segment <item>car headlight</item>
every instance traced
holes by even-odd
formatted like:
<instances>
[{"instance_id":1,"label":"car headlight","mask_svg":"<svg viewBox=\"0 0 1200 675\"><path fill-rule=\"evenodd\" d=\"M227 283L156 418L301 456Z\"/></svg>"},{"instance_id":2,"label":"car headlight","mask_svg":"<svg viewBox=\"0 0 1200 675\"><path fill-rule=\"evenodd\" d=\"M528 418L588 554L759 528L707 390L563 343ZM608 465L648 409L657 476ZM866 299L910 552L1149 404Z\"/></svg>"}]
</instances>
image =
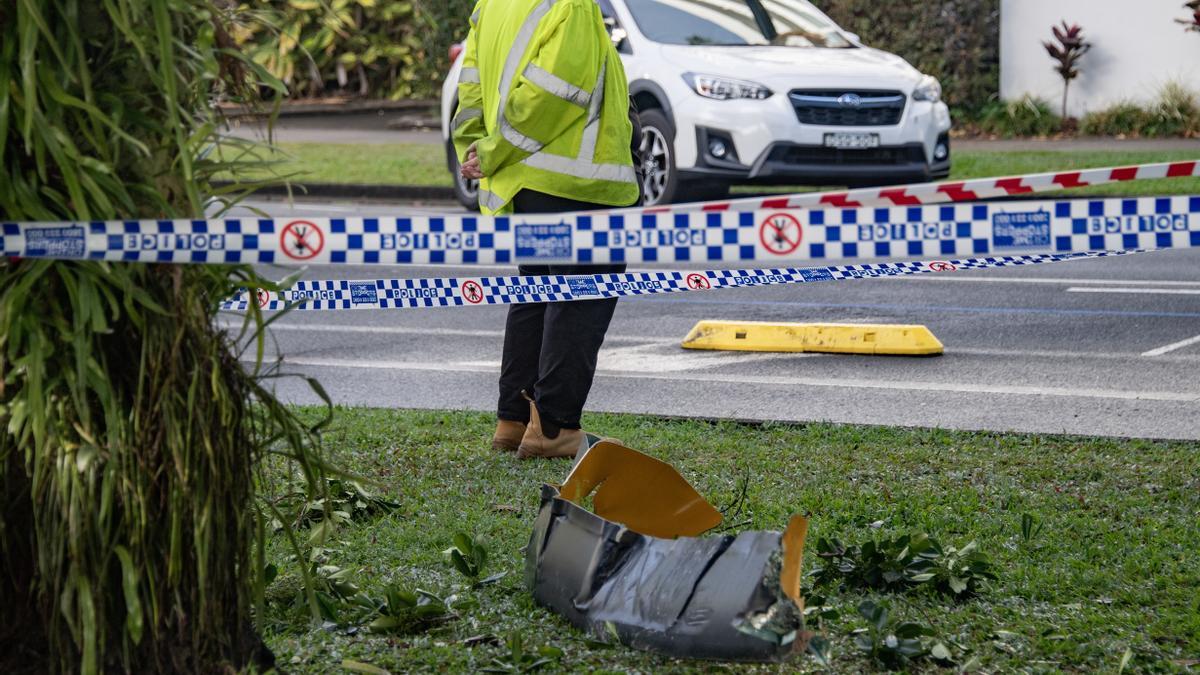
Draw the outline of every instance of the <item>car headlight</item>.
<instances>
[{"instance_id":1,"label":"car headlight","mask_svg":"<svg viewBox=\"0 0 1200 675\"><path fill-rule=\"evenodd\" d=\"M935 103L941 100L942 90L941 86L937 79L931 76L925 75L918 84L913 93L913 99L917 101L926 101Z\"/></svg>"},{"instance_id":2,"label":"car headlight","mask_svg":"<svg viewBox=\"0 0 1200 675\"><path fill-rule=\"evenodd\" d=\"M772 97L773 92L764 86L753 82L744 81L692 73L684 73L683 78L696 93L704 97L719 100L745 99L762 100Z\"/></svg>"}]
</instances>

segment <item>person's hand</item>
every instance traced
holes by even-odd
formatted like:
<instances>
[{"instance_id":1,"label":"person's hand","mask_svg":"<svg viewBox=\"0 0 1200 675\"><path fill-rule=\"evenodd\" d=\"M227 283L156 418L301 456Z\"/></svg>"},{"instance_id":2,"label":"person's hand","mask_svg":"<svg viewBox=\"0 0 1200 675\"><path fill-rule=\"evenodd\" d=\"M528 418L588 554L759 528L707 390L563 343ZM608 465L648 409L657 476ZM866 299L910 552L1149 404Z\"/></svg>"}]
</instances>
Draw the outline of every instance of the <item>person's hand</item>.
<instances>
[{"instance_id":1,"label":"person's hand","mask_svg":"<svg viewBox=\"0 0 1200 675\"><path fill-rule=\"evenodd\" d=\"M460 168L460 173L463 178L470 180L479 180L485 177L480 167L480 161L474 143L469 148L466 156L466 160Z\"/></svg>"}]
</instances>

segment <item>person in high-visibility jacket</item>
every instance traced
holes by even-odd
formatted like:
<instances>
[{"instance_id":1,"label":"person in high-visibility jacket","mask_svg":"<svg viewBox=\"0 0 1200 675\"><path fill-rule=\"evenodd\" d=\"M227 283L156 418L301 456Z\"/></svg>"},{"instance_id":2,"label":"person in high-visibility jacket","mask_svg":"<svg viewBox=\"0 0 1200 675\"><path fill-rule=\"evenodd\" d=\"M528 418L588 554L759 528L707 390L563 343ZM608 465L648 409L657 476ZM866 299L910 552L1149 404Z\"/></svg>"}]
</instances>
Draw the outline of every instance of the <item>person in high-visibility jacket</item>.
<instances>
[{"instance_id":1,"label":"person in high-visibility jacket","mask_svg":"<svg viewBox=\"0 0 1200 675\"><path fill-rule=\"evenodd\" d=\"M480 206L484 214L512 213L513 199L523 189L603 206L626 206L635 202L640 193L629 150L631 130L627 82L622 64L606 30L600 8L594 0L480 0L473 14L459 84L459 108L452 122L455 147L465 167L476 170L481 177Z\"/></svg>"},{"instance_id":2,"label":"person in high-visibility jacket","mask_svg":"<svg viewBox=\"0 0 1200 675\"><path fill-rule=\"evenodd\" d=\"M626 75L595 0L480 0L472 13L459 86L459 107L451 125L463 177L480 180L479 201L483 214L552 213L634 205L641 194L631 152L632 126ZM507 320L499 388L498 421L493 448L515 450L520 458L574 456L584 438L579 419L594 377L598 353L615 309L616 299L511 306ZM624 271L624 265L520 265L521 275L609 273Z\"/></svg>"}]
</instances>

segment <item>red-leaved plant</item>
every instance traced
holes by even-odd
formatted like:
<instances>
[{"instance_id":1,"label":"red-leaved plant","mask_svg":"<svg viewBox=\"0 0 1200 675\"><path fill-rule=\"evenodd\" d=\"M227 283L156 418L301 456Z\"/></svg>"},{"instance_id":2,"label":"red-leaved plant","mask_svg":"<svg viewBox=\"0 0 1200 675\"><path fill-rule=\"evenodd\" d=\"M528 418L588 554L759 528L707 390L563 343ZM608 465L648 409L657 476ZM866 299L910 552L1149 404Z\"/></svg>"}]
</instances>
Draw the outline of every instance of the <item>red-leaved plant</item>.
<instances>
[{"instance_id":1,"label":"red-leaved plant","mask_svg":"<svg viewBox=\"0 0 1200 675\"><path fill-rule=\"evenodd\" d=\"M1062 104L1062 119L1067 119L1067 99L1070 82L1079 75L1078 63L1082 56L1090 50L1091 44L1084 41L1083 36L1083 29L1077 25L1069 25L1063 20L1061 31L1058 26L1053 26L1052 31L1057 43L1047 41L1042 43L1049 54L1058 64L1055 68L1064 81L1064 90Z\"/></svg>"},{"instance_id":2,"label":"red-leaved plant","mask_svg":"<svg viewBox=\"0 0 1200 675\"><path fill-rule=\"evenodd\" d=\"M1200 32L1200 0L1191 0L1183 5L1193 13L1190 18L1176 20L1178 23L1183 24L1188 31Z\"/></svg>"}]
</instances>

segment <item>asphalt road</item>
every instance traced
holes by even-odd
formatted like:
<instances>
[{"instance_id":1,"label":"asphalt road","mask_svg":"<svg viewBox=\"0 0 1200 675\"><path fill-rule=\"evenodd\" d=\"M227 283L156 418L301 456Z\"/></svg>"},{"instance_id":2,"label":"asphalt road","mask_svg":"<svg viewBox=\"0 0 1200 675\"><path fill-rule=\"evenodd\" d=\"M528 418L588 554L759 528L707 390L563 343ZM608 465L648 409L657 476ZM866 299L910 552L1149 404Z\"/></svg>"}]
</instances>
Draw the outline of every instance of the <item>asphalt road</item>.
<instances>
[{"instance_id":1,"label":"asphalt road","mask_svg":"<svg viewBox=\"0 0 1200 675\"><path fill-rule=\"evenodd\" d=\"M1200 440L1200 251L1193 250L930 277L868 280L797 287L770 287L621 300L604 349L588 410L679 416L791 421L822 421L924 427ZM384 407L493 410L505 308L443 308L399 311L296 312L277 322L272 332L288 371L316 376L338 404ZM815 322L925 323L946 345L945 356L929 358L699 352L680 349L679 341L701 319ZM310 268L304 278L375 278L454 275L462 268L337 266ZM274 215L335 215L396 212L398 205L256 203ZM316 402L300 380L282 380L277 390L287 401ZM431 205L430 211L446 212L448 205ZM289 270L273 269L271 276L283 277Z\"/></svg>"}]
</instances>

